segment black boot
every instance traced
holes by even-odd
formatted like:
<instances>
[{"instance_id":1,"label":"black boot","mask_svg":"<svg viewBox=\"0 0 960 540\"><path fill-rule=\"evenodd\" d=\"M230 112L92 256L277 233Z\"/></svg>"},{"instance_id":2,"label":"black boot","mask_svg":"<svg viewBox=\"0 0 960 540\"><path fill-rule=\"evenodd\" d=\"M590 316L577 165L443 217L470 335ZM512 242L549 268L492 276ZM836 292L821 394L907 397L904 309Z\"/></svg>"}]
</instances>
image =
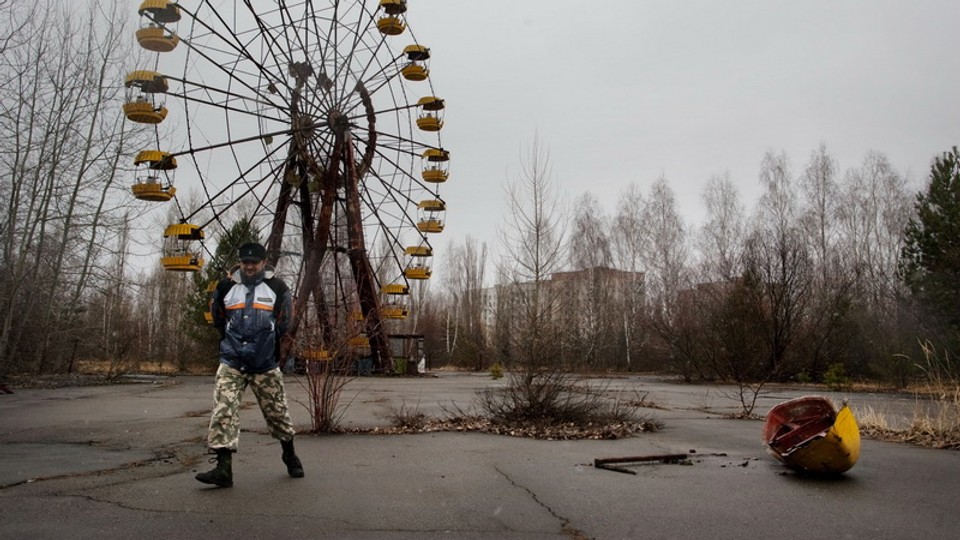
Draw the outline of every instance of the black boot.
<instances>
[{"instance_id":1,"label":"black boot","mask_svg":"<svg viewBox=\"0 0 960 540\"><path fill-rule=\"evenodd\" d=\"M292 439L288 441L281 441L281 445L283 450L282 459L287 468L289 476L296 478L300 478L304 477L304 471L301 462L297 456L294 449L293 441Z\"/></svg>"},{"instance_id":2,"label":"black boot","mask_svg":"<svg viewBox=\"0 0 960 540\"><path fill-rule=\"evenodd\" d=\"M207 472L197 474L195 478L199 481L206 484L212 484L221 487L232 487L232 453L229 449L219 448L216 451L216 462L217 464L215 468Z\"/></svg>"}]
</instances>

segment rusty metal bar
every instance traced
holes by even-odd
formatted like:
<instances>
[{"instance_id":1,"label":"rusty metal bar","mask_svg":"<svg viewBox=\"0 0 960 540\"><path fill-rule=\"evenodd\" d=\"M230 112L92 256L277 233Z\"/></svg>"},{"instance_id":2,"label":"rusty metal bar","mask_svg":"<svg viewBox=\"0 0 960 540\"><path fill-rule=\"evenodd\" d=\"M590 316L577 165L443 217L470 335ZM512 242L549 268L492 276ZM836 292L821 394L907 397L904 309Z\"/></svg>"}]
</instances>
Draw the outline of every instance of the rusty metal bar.
<instances>
[{"instance_id":1,"label":"rusty metal bar","mask_svg":"<svg viewBox=\"0 0 960 540\"><path fill-rule=\"evenodd\" d=\"M643 456L638 456L607 458L599 458L594 460L594 467L596 468L636 475L635 471L614 465L615 464L642 463L658 462L666 464L677 464L686 459L691 455L687 453L680 454L667 454Z\"/></svg>"}]
</instances>

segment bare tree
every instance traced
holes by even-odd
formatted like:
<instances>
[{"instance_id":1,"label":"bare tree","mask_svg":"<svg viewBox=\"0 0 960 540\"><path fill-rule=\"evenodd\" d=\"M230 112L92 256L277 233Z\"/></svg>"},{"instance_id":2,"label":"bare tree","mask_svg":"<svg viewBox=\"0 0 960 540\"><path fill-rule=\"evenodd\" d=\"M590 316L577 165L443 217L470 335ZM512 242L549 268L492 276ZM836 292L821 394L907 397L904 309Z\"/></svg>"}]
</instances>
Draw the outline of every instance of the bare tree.
<instances>
[{"instance_id":1,"label":"bare tree","mask_svg":"<svg viewBox=\"0 0 960 540\"><path fill-rule=\"evenodd\" d=\"M498 271L502 281L497 288L497 337L506 341L497 348L510 372L506 389L481 393L481 407L494 416L546 420L555 419L564 414L574 379L571 371L561 364L563 336L562 320L559 316L561 287L555 286L551 279L565 261L565 213L556 182L551 173L549 154L536 137L521 159L521 174L507 187L508 218L499 232L503 250L498 262Z\"/></svg>"},{"instance_id":2,"label":"bare tree","mask_svg":"<svg viewBox=\"0 0 960 540\"><path fill-rule=\"evenodd\" d=\"M644 254L643 261L646 269L648 301L652 302L653 312L667 321L671 318L679 291L689 286L689 278L687 263L689 253L686 241L686 227L677 210L674 192L662 175L652 186L642 216L643 228L647 237L646 245L650 247Z\"/></svg>"},{"instance_id":3,"label":"bare tree","mask_svg":"<svg viewBox=\"0 0 960 540\"><path fill-rule=\"evenodd\" d=\"M485 370L488 354L487 331L484 316L486 306L485 275L487 260L487 244L478 244L476 240L468 235L461 245L450 246L450 269L447 278L451 304L449 311L450 321L447 332L450 354L477 370Z\"/></svg>"},{"instance_id":4,"label":"bare tree","mask_svg":"<svg viewBox=\"0 0 960 540\"><path fill-rule=\"evenodd\" d=\"M847 172L839 212L841 227L841 240L844 250L858 273L862 275L859 288L866 296L872 308L889 311L895 300L904 293L897 277L897 267L902 244L902 232L911 214L912 196L906 191L906 180L894 170L884 154L870 151L866 156L862 165Z\"/></svg>"},{"instance_id":5,"label":"bare tree","mask_svg":"<svg viewBox=\"0 0 960 540\"><path fill-rule=\"evenodd\" d=\"M609 220L595 197L588 192L579 197L575 202L574 207L573 225L569 241L570 268L574 270L582 270L599 267L607 267L611 266L613 258L609 234L610 228Z\"/></svg>"},{"instance_id":6,"label":"bare tree","mask_svg":"<svg viewBox=\"0 0 960 540\"><path fill-rule=\"evenodd\" d=\"M755 301L765 316L764 333L768 348L765 377L783 377L792 366L787 365L792 347L799 339L811 288L810 262L803 236L797 224L797 199L786 153L775 154L768 152L762 160L760 178L764 191L760 199L754 219L753 231L748 239L744 260L746 286L753 292Z\"/></svg>"},{"instance_id":7,"label":"bare tree","mask_svg":"<svg viewBox=\"0 0 960 540\"><path fill-rule=\"evenodd\" d=\"M901 385L909 366L903 366L904 351L919 353L916 347L916 327L906 303L906 291L898 276L898 261L903 242L903 231L912 211L912 195L906 191L906 179L893 169L886 156L878 152L868 152L860 166L847 170L841 186L838 209L838 252L845 254L842 268L851 281L850 302L853 308L850 322L859 332L846 365L847 372L859 374L885 372Z\"/></svg>"},{"instance_id":8,"label":"bare tree","mask_svg":"<svg viewBox=\"0 0 960 540\"><path fill-rule=\"evenodd\" d=\"M612 252L609 231L609 220L596 199L587 192L576 200L569 246L571 272L566 274L556 286L563 288L561 315L565 322L567 341L565 352L572 362L596 368L610 367L612 359L623 340L619 338L621 322L618 301L624 294L620 272L612 270Z\"/></svg>"},{"instance_id":9,"label":"bare tree","mask_svg":"<svg viewBox=\"0 0 960 540\"><path fill-rule=\"evenodd\" d=\"M645 231L642 219L646 203L640 188L635 184L630 184L626 190L620 195L610 234L612 247L612 257L617 267L626 271L643 271L643 255L648 248L647 244L649 239Z\"/></svg>"},{"instance_id":10,"label":"bare tree","mask_svg":"<svg viewBox=\"0 0 960 540\"><path fill-rule=\"evenodd\" d=\"M701 227L698 245L701 253L704 279L708 282L717 281L730 281L742 274L741 257L745 231L744 215L745 209L740 201L738 192L728 173L711 177L704 189L702 199L706 208L705 220Z\"/></svg>"},{"instance_id":11,"label":"bare tree","mask_svg":"<svg viewBox=\"0 0 960 540\"><path fill-rule=\"evenodd\" d=\"M511 330L511 358L534 373L536 369L554 364L560 356L561 332L555 316L558 308L558 294L550 282L553 273L561 269L565 258L565 210L550 166L549 153L535 136L531 145L521 160L521 174L507 188L508 215L505 226L499 231L503 250L499 263L501 273L507 280L499 294L504 294L511 304L510 310L517 314L514 326Z\"/></svg>"},{"instance_id":12,"label":"bare tree","mask_svg":"<svg viewBox=\"0 0 960 540\"><path fill-rule=\"evenodd\" d=\"M621 315L620 322L623 328L625 362L628 369L632 369L637 365L634 359L647 357L643 353L649 342L649 335L646 308L646 277L643 273L644 267L644 254L648 248L649 238L644 229L643 218L645 202L641 189L633 182L620 196L610 235L612 247L611 251L615 266L622 271L629 272L631 276L621 297L618 311Z\"/></svg>"},{"instance_id":13,"label":"bare tree","mask_svg":"<svg viewBox=\"0 0 960 540\"><path fill-rule=\"evenodd\" d=\"M43 368L62 365L70 349L59 335L78 320L75 315L90 283L104 276L103 261L122 221L120 205L126 200L119 192L120 158L128 153L129 135L118 107L122 60L130 56L124 15L116 3L106 7L98 3L91 4L83 17L75 7L49 1L35 5L12 4L6 7L13 38L5 40L0 65L0 122L9 136L0 141L0 190L6 203L0 214L0 231L3 235L0 257L8 270L0 281L0 373L29 366Z\"/></svg>"},{"instance_id":14,"label":"bare tree","mask_svg":"<svg viewBox=\"0 0 960 540\"><path fill-rule=\"evenodd\" d=\"M799 182L802 199L800 210L800 226L810 253L812 266L810 304L805 321L807 338L798 344L804 361L803 372L813 378L820 378L831 364L843 362L851 343L855 337L855 329L850 325L853 312L852 293L855 275L838 243L839 239L838 214L839 210L840 186L837 180L840 165L827 151L826 144L821 144L811 155Z\"/></svg>"},{"instance_id":15,"label":"bare tree","mask_svg":"<svg viewBox=\"0 0 960 540\"><path fill-rule=\"evenodd\" d=\"M814 255L814 261L819 270L819 274L823 282L829 281L831 266L831 258L837 239L836 222L839 187L837 180L839 166L836 160L828 154L825 144L821 144L813 153L800 179L800 185L804 200L804 209L802 213L801 221Z\"/></svg>"},{"instance_id":16,"label":"bare tree","mask_svg":"<svg viewBox=\"0 0 960 540\"><path fill-rule=\"evenodd\" d=\"M688 250L686 240L686 227L676 208L675 197L665 178L661 176L651 187L641 219L648 249L643 253L646 283L646 299L649 310L649 323L658 340L660 368L665 365L674 370L683 370L689 357L682 331L683 327L679 300L681 291L690 287L690 275L688 267Z\"/></svg>"}]
</instances>

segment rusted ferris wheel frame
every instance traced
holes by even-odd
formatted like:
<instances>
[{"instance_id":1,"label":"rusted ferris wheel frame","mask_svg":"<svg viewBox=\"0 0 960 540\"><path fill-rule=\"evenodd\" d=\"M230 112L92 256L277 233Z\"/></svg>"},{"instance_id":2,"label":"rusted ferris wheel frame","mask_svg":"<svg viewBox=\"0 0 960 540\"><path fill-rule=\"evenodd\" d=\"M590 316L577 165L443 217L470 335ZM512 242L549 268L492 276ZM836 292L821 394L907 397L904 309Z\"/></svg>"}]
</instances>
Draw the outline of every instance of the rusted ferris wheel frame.
<instances>
[{"instance_id":1,"label":"rusted ferris wheel frame","mask_svg":"<svg viewBox=\"0 0 960 540\"><path fill-rule=\"evenodd\" d=\"M168 0L142 0L137 38L143 48L161 55L186 48L182 77L171 75L156 60L129 73L124 83L128 94L123 110L130 121L156 126L169 116L186 124L185 138L157 139L158 148L144 148L133 161L138 170L133 195L147 201L173 201L181 220L164 231L173 255L189 251L190 263L167 265L167 246L161 263L169 270L197 272L205 267L200 251L206 251L218 272L227 268L203 244L205 228L215 222L225 233L229 227L220 217L240 200L254 200L247 222L256 228L269 219L267 243L269 262L295 272L296 312L285 348L300 334L294 354L311 359L370 354L378 370L392 367L386 325L407 316L411 281L430 279L432 251L427 235L442 232L446 205L436 188L447 180L449 153L440 146L443 100L434 96L428 79L430 51L406 31L406 0L365 1L236 3L226 7L204 0L182 4ZM177 199L173 179L179 156L192 165L203 192L202 204L185 211ZM414 41L400 52L386 41L405 33ZM183 105L170 111L164 106L165 97L179 98ZM185 38L177 27L181 17L191 22ZM239 147L260 141L264 154ZM272 146L278 135L286 142ZM424 165L417 174L417 159Z\"/></svg>"},{"instance_id":2,"label":"rusted ferris wheel frame","mask_svg":"<svg viewBox=\"0 0 960 540\"><path fill-rule=\"evenodd\" d=\"M369 170L376 148L375 116L369 94L361 83L356 88L366 110L365 117L368 123L366 150L358 167L355 159L351 133L346 124L336 125L342 117L340 111L329 111L328 123L336 133L336 142L326 169L321 169L307 149L302 136L296 136L291 140L290 159L286 173L299 175L300 204L305 264L297 289L302 292L297 299L288 335L291 340L297 335L310 298L312 297L323 337L327 340L332 340L333 325L320 283L319 275L329 241L332 215L339 187L344 188L348 238L346 250L357 291L366 334L369 338L376 369L382 369L392 363L372 268L367 257L359 190L362 174ZM274 263L282 251L282 240L288 211L292 201L290 194L293 186L286 182L281 189L267 246ZM308 172L321 179L320 211L315 217L307 187ZM294 96L291 112L292 125L297 125L299 118L297 108L302 82Z\"/></svg>"}]
</instances>

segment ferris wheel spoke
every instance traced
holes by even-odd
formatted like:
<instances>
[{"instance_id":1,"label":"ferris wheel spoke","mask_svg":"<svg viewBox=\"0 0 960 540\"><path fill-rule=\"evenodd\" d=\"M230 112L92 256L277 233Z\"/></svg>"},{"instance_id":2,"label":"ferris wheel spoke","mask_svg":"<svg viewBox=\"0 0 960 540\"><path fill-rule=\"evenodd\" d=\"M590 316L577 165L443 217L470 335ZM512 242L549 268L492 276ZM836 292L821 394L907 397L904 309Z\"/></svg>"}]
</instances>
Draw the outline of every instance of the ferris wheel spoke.
<instances>
[{"instance_id":1,"label":"ferris wheel spoke","mask_svg":"<svg viewBox=\"0 0 960 540\"><path fill-rule=\"evenodd\" d=\"M393 188L389 182L385 182L382 178L377 177L386 191L380 193L381 197L379 202L373 199L371 191L367 189L364 194L368 207L372 210L371 215L377 216L377 220L382 220L382 214L389 213L384 205L389 203L389 208L402 208L406 204L399 199L406 199L406 202L416 204L412 199L404 195L402 191ZM408 225L415 230L417 224L412 217L402 212L391 217L404 225Z\"/></svg>"},{"instance_id":2,"label":"ferris wheel spoke","mask_svg":"<svg viewBox=\"0 0 960 540\"><path fill-rule=\"evenodd\" d=\"M376 151L379 156L388 161L400 171L403 171L404 176L408 178L424 189L430 191L434 190L424 183L422 179L396 161L392 160L382 149L389 150L398 154L414 157L419 157L421 152L426 149L441 149L443 148L430 146L415 140L389 133L379 132L381 142L385 138L390 140L395 144L390 145L382 143L377 146Z\"/></svg>"},{"instance_id":3,"label":"ferris wheel spoke","mask_svg":"<svg viewBox=\"0 0 960 540\"><path fill-rule=\"evenodd\" d=\"M234 202L240 199L245 195L251 192L268 180L277 178L277 171L280 167L273 167L269 174L262 175L260 179L251 184L248 179L248 176L261 166L269 161L272 156L281 148L279 146L271 152L265 155L255 163L245 170L236 178L228 183L220 190L211 196L206 183L201 177L201 184L205 192L208 202L184 218L189 220L208 206L215 215L219 214L213 206L213 203L228 192L233 189L238 182L242 182L247 184L247 189L243 192L241 196L235 198ZM197 151L188 151L190 155L195 156Z\"/></svg>"},{"instance_id":4,"label":"ferris wheel spoke","mask_svg":"<svg viewBox=\"0 0 960 540\"><path fill-rule=\"evenodd\" d=\"M386 36L380 35L375 48L365 44L361 47L363 41L363 37L370 34L371 30L375 26L373 13L369 13L365 23L358 22L358 26L352 32L352 42L348 49L348 54L343 56L342 63L337 64L343 66L341 71L349 71L349 67L352 63L357 52L361 49L367 52L368 59L360 72L355 74L351 73L353 79L360 82L365 80L364 75L369 67L374 63L380 50L386 42ZM348 92L347 86L351 77L339 77L342 80L341 95L347 96Z\"/></svg>"},{"instance_id":5,"label":"ferris wheel spoke","mask_svg":"<svg viewBox=\"0 0 960 540\"><path fill-rule=\"evenodd\" d=\"M168 92L168 95L196 103L205 105L228 112L233 112L265 120L270 120L283 123L284 119L273 116L269 116L260 112L245 109L217 102L211 99L204 99L192 96L186 93L182 93ZM262 138L262 135L256 138Z\"/></svg>"},{"instance_id":6,"label":"ferris wheel spoke","mask_svg":"<svg viewBox=\"0 0 960 540\"><path fill-rule=\"evenodd\" d=\"M202 18L197 16L196 12L191 12L180 6L180 9L189 15L194 24L199 24L236 54L250 62L257 68L257 72L270 79L270 72L254 58L250 54L246 47L238 40L236 34L230 33L232 39L217 31ZM220 62L205 51L205 47L198 46L193 39L182 40L191 51L196 53L211 65L215 67L229 77L233 78L232 72L222 66ZM229 29L230 27L222 17L217 9L207 0L203 2L209 7L209 11L219 20L223 27ZM238 80L254 94L261 98L269 101L269 96L264 95L261 90L242 81ZM270 82L283 84L284 80L273 80Z\"/></svg>"},{"instance_id":7,"label":"ferris wheel spoke","mask_svg":"<svg viewBox=\"0 0 960 540\"><path fill-rule=\"evenodd\" d=\"M250 0L244 0L244 4L255 21L261 37L266 37L266 51L273 60L276 69L272 72L264 67L264 73L273 73L275 79L274 84L279 83L284 87L289 89L288 80L285 75L297 63L292 54L293 49L287 38L287 26L281 23L271 26L266 23L264 15L271 14L282 14L284 10L280 8L265 13L254 8ZM282 35L287 46L283 46L278 35ZM277 57L278 51L281 57Z\"/></svg>"},{"instance_id":8,"label":"ferris wheel spoke","mask_svg":"<svg viewBox=\"0 0 960 540\"><path fill-rule=\"evenodd\" d=\"M376 110L371 112L376 116L383 115L390 113L413 110L420 106L416 103L407 103L409 104L400 105L390 108ZM363 114L358 114L354 116L348 116L347 118L351 121L355 121L369 116L368 112Z\"/></svg>"},{"instance_id":9,"label":"ferris wheel spoke","mask_svg":"<svg viewBox=\"0 0 960 540\"><path fill-rule=\"evenodd\" d=\"M195 154L229 147L251 142L262 141L264 138L291 135L294 130L290 129L284 129L268 133L256 135L238 139L231 139L217 143L196 147L190 145L185 149L178 152L174 152L170 154L173 157L178 157L182 155ZM268 156L276 152L276 149L268 154Z\"/></svg>"},{"instance_id":10,"label":"ferris wheel spoke","mask_svg":"<svg viewBox=\"0 0 960 540\"><path fill-rule=\"evenodd\" d=\"M317 47L321 63L325 62L327 55L328 49L325 42L321 37L331 35L332 31L331 29L336 17L328 17L319 15L313 2L305 2L305 6L309 13L307 18L311 25L315 36L317 36ZM329 20L331 26L325 30L321 26L321 22ZM322 11L331 11L335 12L338 6L335 3L333 7Z\"/></svg>"},{"instance_id":11,"label":"ferris wheel spoke","mask_svg":"<svg viewBox=\"0 0 960 540\"><path fill-rule=\"evenodd\" d=\"M381 67L381 69L372 75L358 82L358 88L360 84L365 88L368 94L375 94L395 80L400 74L399 68L393 75L387 75L387 68L393 64L388 64ZM344 107L343 112L349 116L361 103L358 102L349 107ZM371 89L367 88L368 83L377 83Z\"/></svg>"},{"instance_id":12,"label":"ferris wheel spoke","mask_svg":"<svg viewBox=\"0 0 960 540\"><path fill-rule=\"evenodd\" d=\"M288 8L287 3L282 0L278 0L278 10L281 20L281 32L285 39L287 44L287 50L293 51L296 50L306 53L309 49L302 39L304 34L309 35L309 33L297 31L298 27L294 21L296 20ZM290 29L293 29L293 34L297 43L295 44L290 41ZM304 21L301 17L300 21Z\"/></svg>"}]
</instances>

